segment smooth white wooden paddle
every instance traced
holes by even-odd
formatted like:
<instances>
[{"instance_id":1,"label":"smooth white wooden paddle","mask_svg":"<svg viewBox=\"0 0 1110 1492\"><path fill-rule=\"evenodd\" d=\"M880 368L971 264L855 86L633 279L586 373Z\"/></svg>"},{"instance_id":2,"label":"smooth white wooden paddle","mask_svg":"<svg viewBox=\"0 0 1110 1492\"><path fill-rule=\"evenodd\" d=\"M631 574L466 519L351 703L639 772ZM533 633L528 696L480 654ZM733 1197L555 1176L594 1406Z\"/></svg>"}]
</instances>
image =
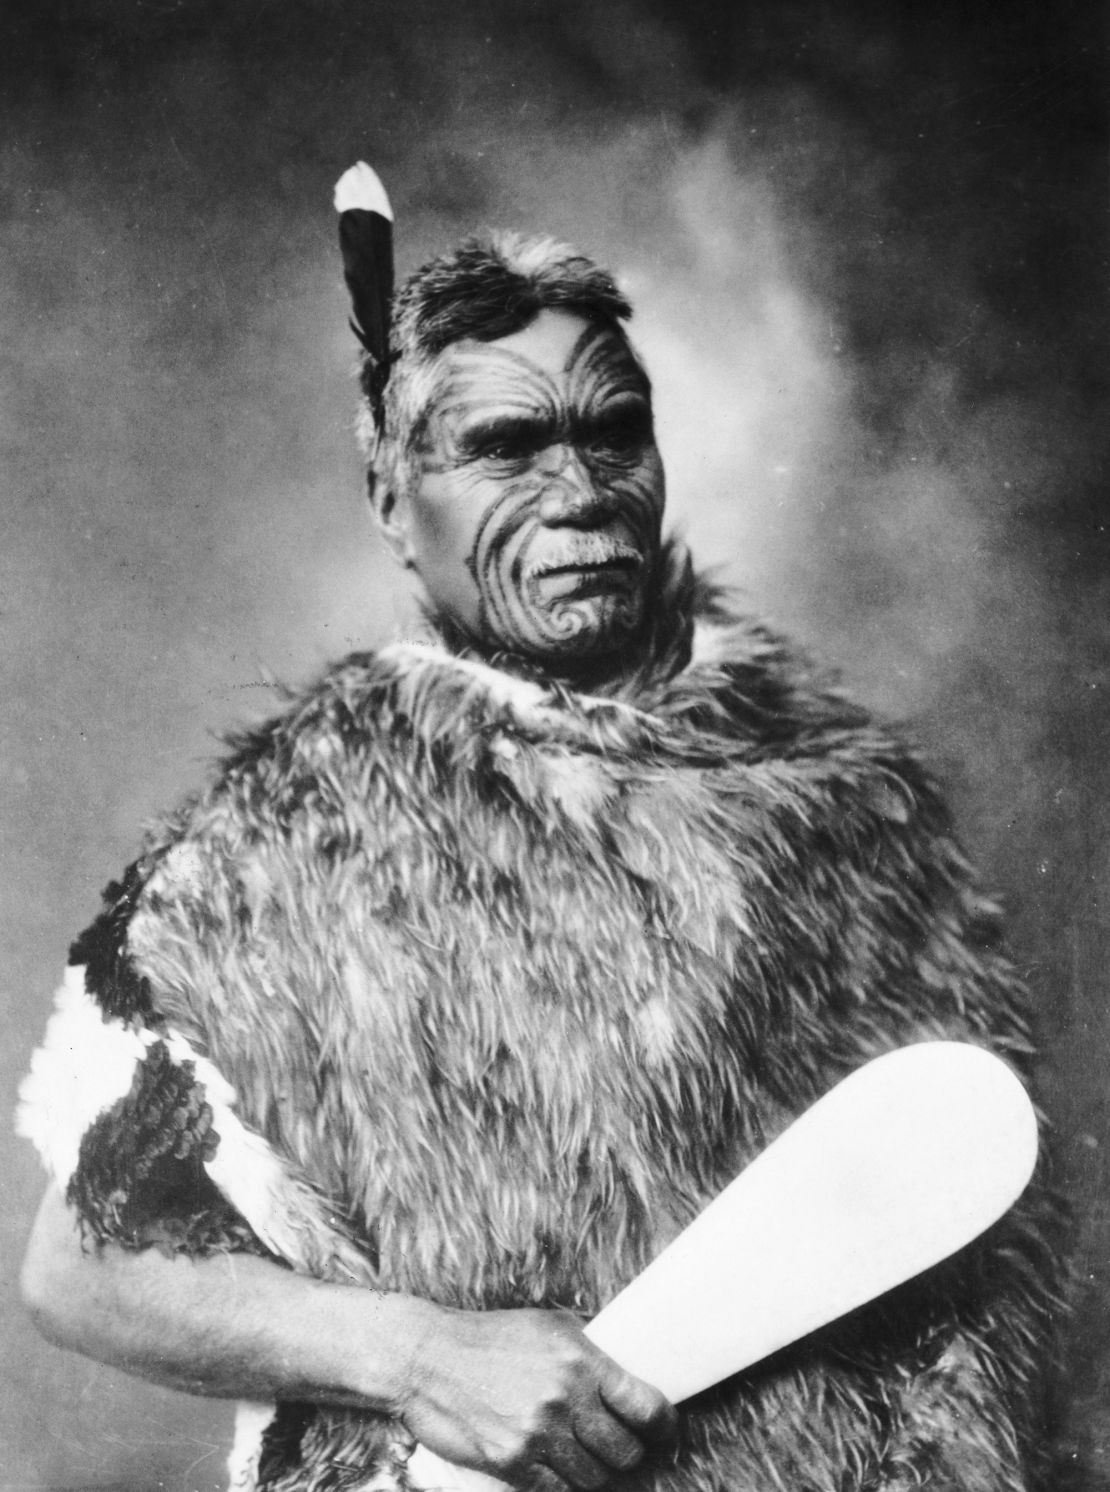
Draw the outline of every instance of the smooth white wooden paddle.
<instances>
[{"instance_id":1,"label":"smooth white wooden paddle","mask_svg":"<svg viewBox=\"0 0 1110 1492\"><path fill-rule=\"evenodd\" d=\"M1004 1062L979 1047L956 1042L925 1042L896 1050L865 1064L806 1111L727 1187L659 1256L586 1327L586 1334L623 1367L679 1402L813 1331L948 1257L998 1220L1019 1197L1033 1173L1038 1145L1036 1116L1021 1082ZM415 1486L457 1492L491 1492L502 1483L446 1462L420 1446L408 1464Z\"/></svg>"}]
</instances>

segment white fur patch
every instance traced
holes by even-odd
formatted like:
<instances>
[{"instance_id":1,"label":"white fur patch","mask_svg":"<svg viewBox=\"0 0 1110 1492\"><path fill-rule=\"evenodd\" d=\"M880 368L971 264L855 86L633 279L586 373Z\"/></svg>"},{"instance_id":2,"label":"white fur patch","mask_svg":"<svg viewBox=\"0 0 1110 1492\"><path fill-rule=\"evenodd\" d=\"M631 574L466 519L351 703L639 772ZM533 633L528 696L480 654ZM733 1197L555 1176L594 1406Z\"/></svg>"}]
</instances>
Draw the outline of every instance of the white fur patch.
<instances>
[{"instance_id":1,"label":"white fur patch","mask_svg":"<svg viewBox=\"0 0 1110 1492\"><path fill-rule=\"evenodd\" d=\"M220 1138L215 1156L204 1165L208 1175L227 1199L246 1220L262 1243L293 1266L305 1272L314 1272L310 1244L319 1244L326 1228L316 1196L293 1179L267 1141L245 1127L228 1104L213 1100L208 1075L216 1070L198 1060L197 1075L204 1084L213 1109L213 1126Z\"/></svg>"},{"instance_id":2,"label":"white fur patch","mask_svg":"<svg viewBox=\"0 0 1110 1492\"><path fill-rule=\"evenodd\" d=\"M104 1019L99 1005L86 993L83 966L68 967L41 1045L32 1056L30 1072L20 1085L15 1131L33 1142L48 1172L64 1191L76 1168L81 1138L96 1118L129 1092L137 1063L141 1060L149 1043L118 1021Z\"/></svg>"},{"instance_id":3,"label":"white fur patch","mask_svg":"<svg viewBox=\"0 0 1110 1492\"><path fill-rule=\"evenodd\" d=\"M241 1400L236 1406L234 1436L227 1463L229 1479L228 1492L254 1492L257 1482L263 1435L276 1413L276 1404Z\"/></svg>"}]
</instances>

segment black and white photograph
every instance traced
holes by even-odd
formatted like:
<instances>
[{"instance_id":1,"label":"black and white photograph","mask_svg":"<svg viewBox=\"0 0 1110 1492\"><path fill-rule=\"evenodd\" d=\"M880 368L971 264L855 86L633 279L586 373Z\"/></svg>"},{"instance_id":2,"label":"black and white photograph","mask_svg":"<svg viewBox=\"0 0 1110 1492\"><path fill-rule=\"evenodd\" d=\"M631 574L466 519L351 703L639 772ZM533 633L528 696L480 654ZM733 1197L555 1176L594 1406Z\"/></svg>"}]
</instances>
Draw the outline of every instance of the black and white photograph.
<instances>
[{"instance_id":1,"label":"black and white photograph","mask_svg":"<svg viewBox=\"0 0 1110 1492\"><path fill-rule=\"evenodd\" d=\"M1096 0L392 0L9 0L0 19L3 496L0 500L0 996L3 1000L0 1492L1110 1492L1110 129L1110 17Z\"/></svg>"}]
</instances>

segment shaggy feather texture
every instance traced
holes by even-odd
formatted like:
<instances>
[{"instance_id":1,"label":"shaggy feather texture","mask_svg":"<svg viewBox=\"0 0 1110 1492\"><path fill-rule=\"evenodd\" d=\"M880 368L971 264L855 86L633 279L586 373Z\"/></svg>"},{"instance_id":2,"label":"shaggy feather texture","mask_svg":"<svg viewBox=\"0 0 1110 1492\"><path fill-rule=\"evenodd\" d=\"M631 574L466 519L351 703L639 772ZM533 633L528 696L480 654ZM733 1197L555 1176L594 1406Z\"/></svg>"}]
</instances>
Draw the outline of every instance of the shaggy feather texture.
<instances>
[{"instance_id":1,"label":"shaggy feather texture","mask_svg":"<svg viewBox=\"0 0 1110 1492\"><path fill-rule=\"evenodd\" d=\"M263 728L236 743L211 786L153 836L93 942L99 961L88 985L109 1019L166 1029L233 1085L235 1113L259 1149L219 1183L230 1203L249 1190L251 1164L268 1164L270 1214L296 1213L295 1240L268 1246L298 1268L420 1294L456 1307L560 1306L592 1314L802 1109L867 1058L914 1040L950 1037L987 1045L1026 1073L1030 1052L1020 989L996 948L996 909L977 892L934 788L911 753L819 681L764 628L730 616L671 554L667 619L649 660L611 697L577 695L435 646L400 646L349 658ZM685 1406L680 1453L621 1480L634 1492L787 1492L1026 1492L1041 1484L1042 1383L1053 1317L1056 1233L1044 1192L1036 1185L1008 1217L951 1262ZM236 1485L276 1492L405 1486L405 1428L370 1415L285 1405L241 1463ZM96 1122L135 1130L133 1175L100 1174L91 1130L73 1194L91 1219L97 1189L147 1186L140 1162L165 1142L162 1065ZM172 1127L194 1133L196 1099L173 1090ZM238 1247L219 1217L193 1248ZM200 1140L210 1177L221 1152Z\"/></svg>"}]
</instances>

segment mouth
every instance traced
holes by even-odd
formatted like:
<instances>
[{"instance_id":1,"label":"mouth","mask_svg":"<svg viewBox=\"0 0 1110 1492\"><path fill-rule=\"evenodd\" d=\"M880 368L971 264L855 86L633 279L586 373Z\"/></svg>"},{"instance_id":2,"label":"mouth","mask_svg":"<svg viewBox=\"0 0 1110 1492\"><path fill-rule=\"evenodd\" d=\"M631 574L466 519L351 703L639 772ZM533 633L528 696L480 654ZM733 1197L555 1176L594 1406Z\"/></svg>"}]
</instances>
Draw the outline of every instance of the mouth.
<instances>
[{"instance_id":1,"label":"mouth","mask_svg":"<svg viewBox=\"0 0 1110 1492\"><path fill-rule=\"evenodd\" d=\"M634 550L618 550L603 555L593 552L561 558L556 561L541 563L529 568L528 581L549 599L578 598L628 589L636 582L644 567L643 558Z\"/></svg>"},{"instance_id":2,"label":"mouth","mask_svg":"<svg viewBox=\"0 0 1110 1492\"><path fill-rule=\"evenodd\" d=\"M642 570L644 563L643 558L638 551L629 547L606 546L587 547L565 555L538 561L528 567L527 576L528 581L543 580L556 577L589 574L624 576L634 576Z\"/></svg>"}]
</instances>

